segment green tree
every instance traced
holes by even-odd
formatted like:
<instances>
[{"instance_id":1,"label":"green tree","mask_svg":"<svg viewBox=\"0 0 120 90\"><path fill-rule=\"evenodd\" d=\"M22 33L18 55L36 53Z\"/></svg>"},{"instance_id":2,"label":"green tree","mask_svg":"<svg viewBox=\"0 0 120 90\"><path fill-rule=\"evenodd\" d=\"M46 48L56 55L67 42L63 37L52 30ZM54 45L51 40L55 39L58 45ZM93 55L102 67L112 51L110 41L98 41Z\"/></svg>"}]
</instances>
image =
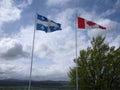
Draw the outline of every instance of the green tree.
<instances>
[{"instance_id":1,"label":"green tree","mask_svg":"<svg viewBox=\"0 0 120 90\"><path fill-rule=\"evenodd\" d=\"M91 47L89 47L85 50L81 50L80 52L80 56L74 62L78 64L78 77L79 89L82 90L120 90L120 47L118 48L113 47L115 46L110 47L108 44L104 43L105 38L99 36L97 37L92 39L91 43ZM76 67L72 68L71 67L69 74L68 74L70 78L71 82L75 87L76 83Z\"/></svg>"}]
</instances>

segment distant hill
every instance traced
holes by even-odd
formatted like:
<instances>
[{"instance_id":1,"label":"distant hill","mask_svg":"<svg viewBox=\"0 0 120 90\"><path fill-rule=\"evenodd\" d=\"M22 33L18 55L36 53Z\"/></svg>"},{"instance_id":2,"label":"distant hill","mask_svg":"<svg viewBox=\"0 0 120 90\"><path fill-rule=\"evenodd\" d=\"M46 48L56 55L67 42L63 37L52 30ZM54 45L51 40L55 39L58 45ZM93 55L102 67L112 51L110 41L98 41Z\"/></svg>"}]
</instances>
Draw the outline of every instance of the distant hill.
<instances>
[{"instance_id":1,"label":"distant hill","mask_svg":"<svg viewBox=\"0 0 120 90\"><path fill-rule=\"evenodd\" d=\"M43 87L59 87L60 86L61 87L68 86L71 84L67 81L51 81L47 80L49 81L32 81L32 86ZM20 80L10 79L6 79L4 80L0 80L0 86L28 86L29 82L28 80Z\"/></svg>"}]
</instances>

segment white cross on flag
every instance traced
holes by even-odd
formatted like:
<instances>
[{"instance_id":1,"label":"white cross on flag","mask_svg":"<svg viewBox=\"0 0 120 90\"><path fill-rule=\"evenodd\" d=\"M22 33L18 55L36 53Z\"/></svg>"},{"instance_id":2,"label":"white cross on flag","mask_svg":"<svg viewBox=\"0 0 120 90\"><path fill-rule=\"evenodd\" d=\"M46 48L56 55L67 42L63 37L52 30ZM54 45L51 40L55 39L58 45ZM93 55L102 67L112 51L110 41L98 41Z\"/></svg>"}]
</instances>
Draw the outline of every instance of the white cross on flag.
<instances>
[{"instance_id":1,"label":"white cross on flag","mask_svg":"<svg viewBox=\"0 0 120 90\"><path fill-rule=\"evenodd\" d=\"M95 23L91 21L89 21L83 18L79 17L78 18L78 28L85 29L96 29L94 28L105 30L107 28L105 27L104 27Z\"/></svg>"}]
</instances>

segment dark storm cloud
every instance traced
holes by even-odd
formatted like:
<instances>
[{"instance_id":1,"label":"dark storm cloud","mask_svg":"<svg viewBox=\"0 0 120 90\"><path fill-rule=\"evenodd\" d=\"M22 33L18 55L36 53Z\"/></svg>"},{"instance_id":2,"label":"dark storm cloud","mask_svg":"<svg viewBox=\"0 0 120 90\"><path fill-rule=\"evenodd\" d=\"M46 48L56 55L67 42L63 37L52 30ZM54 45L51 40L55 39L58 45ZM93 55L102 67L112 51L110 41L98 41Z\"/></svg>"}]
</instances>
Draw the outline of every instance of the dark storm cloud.
<instances>
[{"instance_id":1,"label":"dark storm cloud","mask_svg":"<svg viewBox=\"0 0 120 90\"><path fill-rule=\"evenodd\" d=\"M21 44L17 43L15 44L13 45L15 46L8 48L10 49L8 49L3 53L0 54L0 57L6 60L15 60L16 58L16 60L20 58L27 58L29 55L29 53L23 50L23 46Z\"/></svg>"}]
</instances>

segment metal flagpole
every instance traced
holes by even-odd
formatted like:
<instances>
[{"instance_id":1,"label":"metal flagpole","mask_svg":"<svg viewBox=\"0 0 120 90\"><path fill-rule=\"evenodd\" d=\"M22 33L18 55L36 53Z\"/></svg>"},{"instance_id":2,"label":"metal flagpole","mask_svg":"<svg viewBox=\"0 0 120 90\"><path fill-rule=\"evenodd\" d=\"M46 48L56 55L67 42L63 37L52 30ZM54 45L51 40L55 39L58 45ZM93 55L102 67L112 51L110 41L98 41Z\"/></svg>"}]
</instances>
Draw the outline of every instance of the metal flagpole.
<instances>
[{"instance_id":1,"label":"metal flagpole","mask_svg":"<svg viewBox=\"0 0 120 90\"><path fill-rule=\"evenodd\" d=\"M32 47L31 60L30 71L29 84L28 90L31 90L31 84L32 72L33 60L34 53L34 49L35 37L36 24L36 18L37 14L35 14L35 22L34 26L33 39Z\"/></svg>"},{"instance_id":2,"label":"metal flagpole","mask_svg":"<svg viewBox=\"0 0 120 90\"><path fill-rule=\"evenodd\" d=\"M75 61L76 65L76 90L78 90L78 69L77 56L77 13L75 16L75 41L76 53L76 57Z\"/></svg>"}]
</instances>

